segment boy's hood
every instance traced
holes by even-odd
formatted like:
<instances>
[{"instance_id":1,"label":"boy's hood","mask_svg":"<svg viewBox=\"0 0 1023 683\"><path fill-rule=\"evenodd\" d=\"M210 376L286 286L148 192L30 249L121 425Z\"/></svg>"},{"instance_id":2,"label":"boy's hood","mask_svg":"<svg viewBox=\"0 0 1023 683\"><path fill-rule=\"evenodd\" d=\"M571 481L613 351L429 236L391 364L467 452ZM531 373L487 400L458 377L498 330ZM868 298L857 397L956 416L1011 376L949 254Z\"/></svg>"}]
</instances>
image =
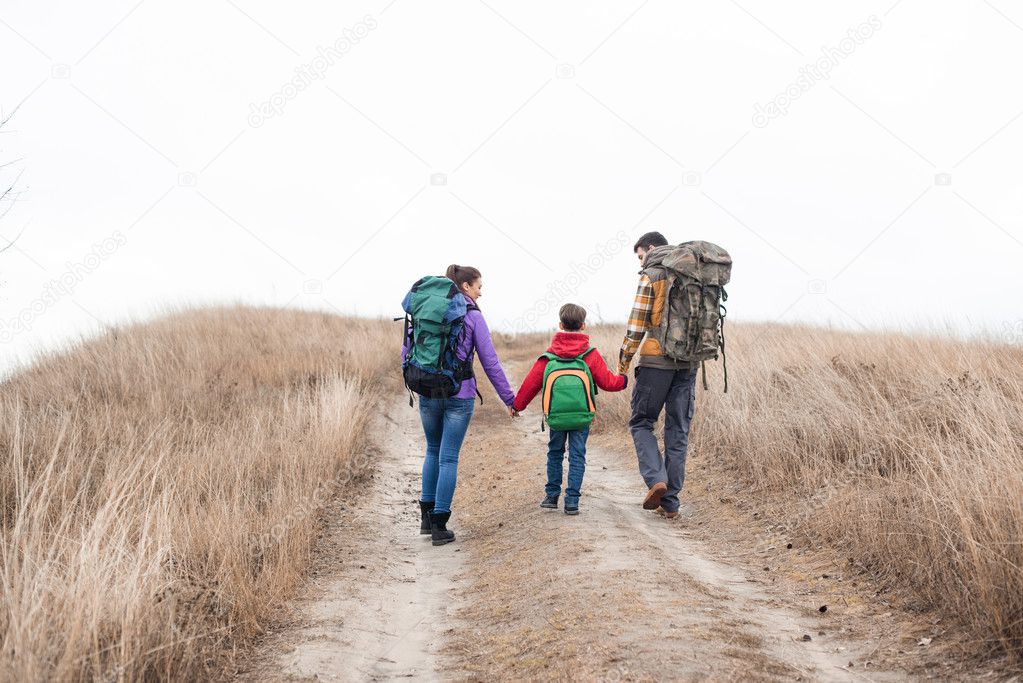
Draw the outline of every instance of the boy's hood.
<instances>
[{"instance_id":1,"label":"boy's hood","mask_svg":"<svg viewBox=\"0 0 1023 683\"><path fill-rule=\"evenodd\" d=\"M562 357L570 358L580 355L590 347L589 338L588 334L577 332L566 332L562 331L556 333L548 349L549 352Z\"/></svg>"}]
</instances>

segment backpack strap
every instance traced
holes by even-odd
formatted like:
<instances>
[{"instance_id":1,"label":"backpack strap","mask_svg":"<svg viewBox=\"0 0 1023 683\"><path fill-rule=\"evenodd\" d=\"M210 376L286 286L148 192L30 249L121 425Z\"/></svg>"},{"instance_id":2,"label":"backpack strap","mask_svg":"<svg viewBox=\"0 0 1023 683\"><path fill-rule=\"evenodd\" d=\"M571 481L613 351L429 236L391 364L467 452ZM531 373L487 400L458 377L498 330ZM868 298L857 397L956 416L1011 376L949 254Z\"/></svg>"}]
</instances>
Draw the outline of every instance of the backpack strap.
<instances>
[{"instance_id":1,"label":"backpack strap","mask_svg":"<svg viewBox=\"0 0 1023 683\"><path fill-rule=\"evenodd\" d=\"M596 347L590 347L577 357L582 360L591 352L596 350ZM598 395L598 389L595 379L591 383L591 388L594 396Z\"/></svg>"},{"instance_id":2,"label":"backpack strap","mask_svg":"<svg viewBox=\"0 0 1023 683\"><path fill-rule=\"evenodd\" d=\"M721 308L720 322L720 338L719 347L721 351L722 363L724 378L724 393L728 392L727 358L725 340L724 329L725 319L727 314L727 310L722 304ZM708 390L709 386L707 381L705 365L705 361L701 361L700 365L702 376L703 389Z\"/></svg>"},{"instance_id":3,"label":"backpack strap","mask_svg":"<svg viewBox=\"0 0 1023 683\"><path fill-rule=\"evenodd\" d=\"M557 355L550 352L546 352L537 358L540 360L546 359L549 362L553 360L558 360L559 358ZM546 422L541 409L541 433L545 432L545 422ZM546 386L542 384L541 389L542 391L546 391Z\"/></svg>"},{"instance_id":4,"label":"backpack strap","mask_svg":"<svg viewBox=\"0 0 1023 683\"><path fill-rule=\"evenodd\" d=\"M480 311L479 307L473 302L469 301L466 305L466 316L471 311ZM477 381L477 385L475 391L480 401L480 404L483 405L484 401L482 395L479 390ZM472 377L475 378L474 372Z\"/></svg>"},{"instance_id":5,"label":"backpack strap","mask_svg":"<svg viewBox=\"0 0 1023 683\"><path fill-rule=\"evenodd\" d=\"M724 393L728 392L727 356L726 353L725 346L724 325L727 312L724 306L721 306L722 312L721 318L720 339L720 345L722 356L722 361L724 377Z\"/></svg>"},{"instance_id":6,"label":"backpack strap","mask_svg":"<svg viewBox=\"0 0 1023 683\"><path fill-rule=\"evenodd\" d=\"M411 351L412 346L414 345L414 322L410 312L404 316L404 327L402 339L403 343L408 342L409 351ZM396 321L402 318L395 318Z\"/></svg>"},{"instance_id":7,"label":"backpack strap","mask_svg":"<svg viewBox=\"0 0 1023 683\"><path fill-rule=\"evenodd\" d=\"M408 344L406 359L411 352L414 345L413 321L410 313L406 313L404 318L394 318L393 321L404 321L404 327L402 331L402 344L404 345L407 340ZM409 401L410 407L414 407L414 393L405 381L404 385L409 394Z\"/></svg>"}]
</instances>

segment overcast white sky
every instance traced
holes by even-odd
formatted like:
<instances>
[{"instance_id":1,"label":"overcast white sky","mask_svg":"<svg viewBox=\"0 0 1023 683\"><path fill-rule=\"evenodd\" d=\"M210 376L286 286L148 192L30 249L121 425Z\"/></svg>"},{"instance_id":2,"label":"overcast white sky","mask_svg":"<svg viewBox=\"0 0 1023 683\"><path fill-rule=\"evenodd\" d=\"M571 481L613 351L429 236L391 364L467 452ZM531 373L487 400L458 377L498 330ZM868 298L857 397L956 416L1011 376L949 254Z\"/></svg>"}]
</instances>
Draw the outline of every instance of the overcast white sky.
<instances>
[{"instance_id":1,"label":"overcast white sky","mask_svg":"<svg viewBox=\"0 0 1023 683\"><path fill-rule=\"evenodd\" d=\"M482 307L493 327L509 330L552 326L556 304L572 299L610 322L626 319L637 275L631 244L644 230L660 229L673 241L705 239L724 245L736 259L729 310L735 320L806 321L855 329L924 326L1022 335L1023 152L1023 7L1006 0L846 2L549 2L490 0L277 3L259 0L40 2L1 0L0 7L0 106L6 114L21 106L0 137L1 181L16 181L17 201L0 222L3 239L21 238L0 257L0 367L7 368L72 337L181 305L238 301L393 316L409 283L452 262L477 266L485 273ZM789 99L784 113L766 108L780 97ZM341 38L341 51L327 62L322 55ZM310 83L300 90L284 86L301 77Z\"/></svg>"}]
</instances>

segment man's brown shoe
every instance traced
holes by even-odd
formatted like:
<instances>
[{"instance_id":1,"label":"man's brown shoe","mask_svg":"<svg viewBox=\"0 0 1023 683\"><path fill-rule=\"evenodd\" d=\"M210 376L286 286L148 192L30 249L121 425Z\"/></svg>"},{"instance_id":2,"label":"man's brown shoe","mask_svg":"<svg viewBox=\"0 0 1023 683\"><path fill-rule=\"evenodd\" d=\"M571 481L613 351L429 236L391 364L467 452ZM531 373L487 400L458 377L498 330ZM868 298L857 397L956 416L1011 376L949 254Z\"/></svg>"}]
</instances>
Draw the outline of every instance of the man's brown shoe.
<instances>
[{"instance_id":1,"label":"man's brown shoe","mask_svg":"<svg viewBox=\"0 0 1023 683\"><path fill-rule=\"evenodd\" d=\"M643 503L643 509L650 510L654 510L659 507L661 498L667 491L667 485L663 482L654 483L654 486L650 488Z\"/></svg>"},{"instance_id":2,"label":"man's brown shoe","mask_svg":"<svg viewBox=\"0 0 1023 683\"><path fill-rule=\"evenodd\" d=\"M665 517L667 519L675 519L678 515L678 511L670 512L665 510L660 506L656 508L655 512L660 515Z\"/></svg>"}]
</instances>

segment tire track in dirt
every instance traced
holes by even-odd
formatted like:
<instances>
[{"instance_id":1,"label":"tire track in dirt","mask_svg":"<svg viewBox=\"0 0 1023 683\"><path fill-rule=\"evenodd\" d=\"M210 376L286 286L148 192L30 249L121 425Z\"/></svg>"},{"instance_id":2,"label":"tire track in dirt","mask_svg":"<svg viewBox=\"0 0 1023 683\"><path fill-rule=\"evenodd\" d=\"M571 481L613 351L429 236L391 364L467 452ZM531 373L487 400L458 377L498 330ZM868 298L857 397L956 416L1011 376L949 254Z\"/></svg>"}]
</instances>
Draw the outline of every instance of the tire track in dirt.
<instances>
[{"instance_id":1,"label":"tire track in dirt","mask_svg":"<svg viewBox=\"0 0 1023 683\"><path fill-rule=\"evenodd\" d=\"M717 634L717 643L709 655L724 660L746 660L748 665L760 660L763 674L807 676L814 680L861 681L864 675L848 669L848 662L871 650L871 644L822 634L820 622L803 615L763 589L759 580L741 569L711 558L701 544L687 538L685 506L678 521L662 520L637 504L644 492L637 472L624 470L619 464L621 458L605 450L594 448L589 451L596 460L607 463L589 488L593 526L613 530L607 552L619 565L628 564L633 572L641 572L645 567L656 566L683 577L694 595L689 606L690 626L706 634ZM670 580L661 584L661 592L646 596L652 609L668 600L673 587ZM716 670L741 675L735 661L722 661ZM869 680L894 680L896 676L872 670ZM810 633L813 640L807 642L802 638Z\"/></svg>"}]
</instances>

